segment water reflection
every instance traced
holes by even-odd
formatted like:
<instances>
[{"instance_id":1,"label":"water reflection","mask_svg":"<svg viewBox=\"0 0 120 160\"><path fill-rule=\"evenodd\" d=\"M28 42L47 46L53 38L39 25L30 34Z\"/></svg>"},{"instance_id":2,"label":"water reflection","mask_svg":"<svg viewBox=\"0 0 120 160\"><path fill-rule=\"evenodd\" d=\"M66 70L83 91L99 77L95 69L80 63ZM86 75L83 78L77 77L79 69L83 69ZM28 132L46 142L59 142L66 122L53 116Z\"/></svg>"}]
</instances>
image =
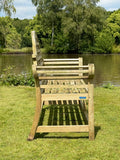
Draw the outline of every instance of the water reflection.
<instances>
[{"instance_id":1,"label":"water reflection","mask_svg":"<svg viewBox=\"0 0 120 160\"><path fill-rule=\"evenodd\" d=\"M13 54L11 55L1 55L0 58L0 72L1 74L3 70L8 66L14 66L14 71L12 72L17 73L18 73L18 74L22 72L27 72L31 71L31 67L32 61L31 55L26 54L22 54L18 55Z\"/></svg>"},{"instance_id":2,"label":"water reflection","mask_svg":"<svg viewBox=\"0 0 120 160\"><path fill-rule=\"evenodd\" d=\"M84 64L93 63L95 64L95 71L94 84L98 86L109 82L116 86L120 85L120 56L119 54L111 55L88 55L70 54L63 54L65 55L57 54L45 54L44 53L43 58L72 58L83 57L84 61ZM25 54L16 55L12 54L14 55L1 55L0 58L0 73L2 73L3 69L7 67L8 66L14 65L15 67L15 68L14 72L16 73L27 72L31 71L31 66L32 62L31 55Z\"/></svg>"}]
</instances>

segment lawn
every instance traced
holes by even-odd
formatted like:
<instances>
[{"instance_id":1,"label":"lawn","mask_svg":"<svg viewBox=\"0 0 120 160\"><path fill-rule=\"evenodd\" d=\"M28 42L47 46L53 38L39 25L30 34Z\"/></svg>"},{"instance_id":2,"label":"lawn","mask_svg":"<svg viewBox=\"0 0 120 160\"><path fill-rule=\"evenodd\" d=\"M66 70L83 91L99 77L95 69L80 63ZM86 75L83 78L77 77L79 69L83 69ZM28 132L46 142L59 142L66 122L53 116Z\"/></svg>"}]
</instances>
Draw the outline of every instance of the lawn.
<instances>
[{"instance_id":1,"label":"lawn","mask_svg":"<svg viewBox=\"0 0 120 160\"><path fill-rule=\"evenodd\" d=\"M29 87L10 87L0 86L0 160L119 160L120 158L120 88L116 87L111 89L106 89L101 87L95 88L94 94L95 116L95 132L96 136L94 141L89 141L88 134L78 133L49 133L36 135L36 139L32 141L27 141L27 138L30 131L33 119L35 106L35 88Z\"/></svg>"},{"instance_id":2,"label":"lawn","mask_svg":"<svg viewBox=\"0 0 120 160\"><path fill-rule=\"evenodd\" d=\"M0 53L7 53L5 54L14 53L19 53L17 54L22 53L32 53L32 48L30 47L27 47L19 49L7 48L0 48Z\"/></svg>"}]
</instances>

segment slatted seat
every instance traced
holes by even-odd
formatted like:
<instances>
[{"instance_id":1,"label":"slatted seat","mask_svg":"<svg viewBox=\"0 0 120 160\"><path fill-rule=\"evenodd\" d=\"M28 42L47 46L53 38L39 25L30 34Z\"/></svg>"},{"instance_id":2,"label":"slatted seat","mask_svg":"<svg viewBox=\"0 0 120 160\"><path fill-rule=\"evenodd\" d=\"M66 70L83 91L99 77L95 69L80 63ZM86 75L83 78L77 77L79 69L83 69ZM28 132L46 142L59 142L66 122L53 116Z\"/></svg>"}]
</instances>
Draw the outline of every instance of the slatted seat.
<instances>
[{"instance_id":1,"label":"slatted seat","mask_svg":"<svg viewBox=\"0 0 120 160\"><path fill-rule=\"evenodd\" d=\"M33 54L32 56L33 60L33 66L32 66L34 78L35 78L36 92L36 110L34 119L31 131L29 135L28 140L33 140L36 132L89 132L89 139L92 140L94 139L94 116L93 95L93 86L92 81L94 73L94 64L83 65L83 59L81 58L67 59L43 59L40 50L39 44L35 33L33 30L32 34ZM83 113L87 123L82 125L62 125L64 126L59 125L53 126L55 125L47 125L41 126L43 125L38 125L44 104L45 105L55 104L58 105L60 101L61 105L62 104L66 103L68 105L72 105L77 104L79 107L81 112Z\"/></svg>"}]
</instances>

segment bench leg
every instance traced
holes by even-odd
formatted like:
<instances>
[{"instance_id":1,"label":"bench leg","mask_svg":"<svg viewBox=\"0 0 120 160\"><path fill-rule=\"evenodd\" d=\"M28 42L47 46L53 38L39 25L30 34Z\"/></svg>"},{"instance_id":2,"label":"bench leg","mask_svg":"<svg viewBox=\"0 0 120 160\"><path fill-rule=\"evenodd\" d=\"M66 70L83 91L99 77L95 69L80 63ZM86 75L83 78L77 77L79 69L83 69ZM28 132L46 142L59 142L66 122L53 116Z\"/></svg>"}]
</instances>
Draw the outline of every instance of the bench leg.
<instances>
[{"instance_id":1,"label":"bench leg","mask_svg":"<svg viewBox=\"0 0 120 160\"><path fill-rule=\"evenodd\" d=\"M88 110L89 122L88 120L89 124L89 138L90 140L94 140L94 110L93 97L93 85L91 84L89 84L89 95L88 106Z\"/></svg>"},{"instance_id":2,"label":"bench leg","mask_svg":"<svg viewBox=\"0 0 120 160\"><path fill-rule=\"evenodd\" d=\"M31 141L32 140L33 140L37 129L40 117L41 109L42 109L42 105L41 94L39 84L39 80L36 80L36 109L33 123L30 134L29 135L27 140Z\"/></svg>"}]
</instances>

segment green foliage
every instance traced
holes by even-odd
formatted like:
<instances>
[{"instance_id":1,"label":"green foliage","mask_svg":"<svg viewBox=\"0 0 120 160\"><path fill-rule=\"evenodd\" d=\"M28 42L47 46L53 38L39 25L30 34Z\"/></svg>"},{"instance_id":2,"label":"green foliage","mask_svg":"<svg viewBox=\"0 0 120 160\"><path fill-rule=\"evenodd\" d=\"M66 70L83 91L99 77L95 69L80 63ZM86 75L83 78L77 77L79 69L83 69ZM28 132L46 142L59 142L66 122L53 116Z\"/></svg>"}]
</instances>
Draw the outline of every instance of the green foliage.
<instances>
[{"instance_id":1,"label":"green foliage","mask_svg":"<svg viewBox=\"0 0 120 160\"><path fill-rule=\"evenodd\" d=\"M70 51L71 52L75 51L76 53L80 53L86 51L92 46L93 46L95 39L95 35L102 30L105 20L107 16L105 9L95 6L98 1L98 0L83 1L79 0L70 0L60 1L56 0L50 1L42 0L44 1L38 0L32 0L33 4L37 7L38 14L39 14L41 18L40 20L42 22L41 26L49 28L50 30L47 43L45 42L42 47L46 47L47 45L47 51L51 53L66 53ZM40 21L39 23L40 26Z\"/></svg>"},{"instance_id":2,"label":"green foliage","mask_svg":"<svg viewBox=\"0 0 120 160\"><path fill-rule=\"evenodd\" d=\"M90 51L94 53L119 53L119 47L115 46L120 44L120 10L118 10L110 14L106 20L105 24L101 32L98 32L100 33L96 35L96 41L94 45L95 46L90 48L92 49Z\"/></svg>"},{"instance_id":3,"label":"green foliage","mask_svg":"<svg viewBox=\"0 0 120 160\"><path fill-rule=\"evenodd\" d=\"M7 48L0 48L0 53L32 53L32 48L30 47L27 47L19 49Z\"/></svg>"},{"instance_id":4,"label":"green foliage","mask_svg":"<svg viewBox=\"0 0 120 160\"><path fill-rule=\"evenodd\" d=\"M51 33L48 27L47 27L42 24L42 20L43 20L41 16L36 15L33 19L34 20L30 20L29 23L29 25L25 27L25 32L23 36L25 40L26 38L27 42L26 40L27 46L31 46L32 45L31 38L31 31L34 31L32 30L36 31L40 44L41 48L42 47L46 44L48 44L50 39L49 38Z\"/></svg>"},{"instance_id":5,"label":"green foliage","mask_svg":"<svg viewBox=\"0 0 120 160\"><path fill-rule=\"evenodd\" d=\"M95 49L95 52L100 53L111 53L113 44L114 44L114 39L111 33L110 32L106 32L102 31L102 33L101 31L96 39L95 47L97 47L93 49Z\"/></svg>"},{"instance_id":6,"label":"green foliage","mask_svg":"<svg viewBox=\"0 0 120 160\"><path fill-rule=\"evenodd\" d=\"M24 47L31 47L31 39L28 38L23 35L26 33L25 27L26 28L27 25L28 27L30 20L27 19L21 20L17 18L15 18L11 21L14 23L12 23L14 27L15 27L17 32L21 35L21 41L22 39L21 44L22 49Z\"/></svg>"},{"instance_id":7,"label":"green foliage","mask_svg":"<svg viewBox=\"0 0 120 160\"><path fill-rule=\"evenodd\" d=\"M69 50L69 46L68 37L65 37L67 36L62 33L60 34L58 33L55 39L54 43L55 49L55 53L68 53Z\"/></svg>"},{"instance_id":8,"label":"green foliage","mask_svg":"<svg viewBox=\"0 0 120 160\"><path fill-rule=\"evenodd\" d=\"M18 32L17 34L16 28L15 28L12 23L12 19L9 17L0 17L0 33L1 33L3 38L1 38L5 40L3 42L1 39L1 45L6 47L13 48L20 48L21 46L21 36Z\"/></svg>"},{"instance_id":9,"label":"green foliage","mask_svg":"<svg viewBox=\"0 0 120 160\"><path fill-rule=\"evenodd\" d=\"M112 12L108 12L103 8L96 5L100 0L51 0L32 0L32 3L36 6L38 14L33 19L29 20L25 19L21 20L17 18L11 19L8 17L0 17L0 47L19 48L30 47L32 46L31 37L31 30L35 30L38 36L41 48L45 48L46 52L51 53L110 53L114 51L118 53L119 47L113 48L120 44L120 10ZM3 2L10 4L10 2L13 6L13 0L5 1Z\"/></svg>"},{"instance_id":10,"label":"green foliage","mask_svg":"<svg viewBox=\"0 0 120 160\"><path fill-rule=\"evenodd\" d=\"M103 84L103 88L109 89L113 89L115 87L110 83L106 83L108 84Z\"/></svg>"},{"instance_id":11,"label":"green foliage","mask_svg":"<svg viewBox=\"0 0 120 160\"><path fill-rule=\"evenodd\" d=\"M67 37L65 37L65 35L61 33L59 33L55 36L54 45L53 46L49 45L47 45L45 46L47 54L48 53L68 53L69 49L69 45Z\"/></svg>"},{"instance_id":12,"label":"green foliage","mask_svg":"<svg viewBox=\"0 0 120 160\"><path fill-rule=\"evenodd\" d=\"M118 10L114 12L107 18L107 21L106 19L107 24L106 28L111 32L115 40L115 42L117 45L120 44L120 10Z\"/></svg>"},{"instance_id":13,"label":"green foliage","mask_svg":"<svg viewBox=\"0 0 120 160\"><path fill-rule=\"evenodd\" d=\"M120 53L120 45L113 45L112 52L113 53Z\"/></svg>"},{"instance_id":14,"label":"green foliage","mask_svg":"<svg viewBox=\"0 0 120 160\"><path fill-rule=\"evenodd\" d=\"M61 20L60 15L60 14L62 11L63 5L63 1L61 0L51 0L53 1L49 0L32 0L33 4L37 7L38 15L41 15L43 18L43 22L45 27L46 25L48 29L49 27L51 31L51 46L55 45L54 44L54 34L55 36L57 32L59 27L60 27L59 25Z\"/></svg>"},{"instance_id":15,"label":"green foliage","mask_svg":"<svg viewBox=\"0 0 120 160\"><path fill-rule=\"evenodd\" d=\"M78 0L76 1L67 1L67 5L64 6L66 6L63 19L63 26L64 34L67 34L69 41L69 49L73 51L79 52L87 50L88 48L94 44L95 38L94 38L98 31L101 31L102 28L106 17L106 12L103 8L97 7L96 7L95 3L92 2L94 1L86 1L82 2Z\"/></svg>"},{"instance_id":16,"label":"green foliage","mask_svg":"<svg viewBox=\"0 0 120 160\"><path fill-rule=\"evenodd\" d=\"M16 49L21 47L21 35L18 33L17 33L15 28L14 28L10 30L10 32L6 37L6 47L8 48L12 48Z\"/></svg>"},{"instance_id":17,"label":"green foliage","mask_svg":"<svg viewBox=\"0 0 120 160\"><path fill-rule=\"evenodd\" d=\"M3 53L3 48L0 48L0 53Z\"/></svg>"},{"instance_id":18,"label":"green foliage","mask_svg":"<svg viewBox=\"0 0 120 160\"><path fill-rule=\"evenodd\" d=\"M3 10L8 16L12 16L11 15L13 11L15 14L16 10L13 3L15 1L13 0L0 0L0 12Z\"/></svg>"},{"instance_id":19,"label":"green foliage","mask_svg":"<svg viewBox=\"0 0 120 160\"><path fill-rule=\"evenodd\" d=\"M4 36L2 32L0 32L0 48L5 47L5 40Z\"/></svg>"},{"instance_id":20,"label":"green foliage","mask_svg":"<svg viewBox=\"0 0 120 160\"><path fill-rule=\"evenodd\" d=\"M13 73L14 67L15 66L9 66L5 69L4 70L0 77L0 85L7 85L20 86L18 85L26 86L30 86L34 87L35 86L34 79L32 73L25 73L17 74L17 75Z\"/></svg>"}]
</instances>

